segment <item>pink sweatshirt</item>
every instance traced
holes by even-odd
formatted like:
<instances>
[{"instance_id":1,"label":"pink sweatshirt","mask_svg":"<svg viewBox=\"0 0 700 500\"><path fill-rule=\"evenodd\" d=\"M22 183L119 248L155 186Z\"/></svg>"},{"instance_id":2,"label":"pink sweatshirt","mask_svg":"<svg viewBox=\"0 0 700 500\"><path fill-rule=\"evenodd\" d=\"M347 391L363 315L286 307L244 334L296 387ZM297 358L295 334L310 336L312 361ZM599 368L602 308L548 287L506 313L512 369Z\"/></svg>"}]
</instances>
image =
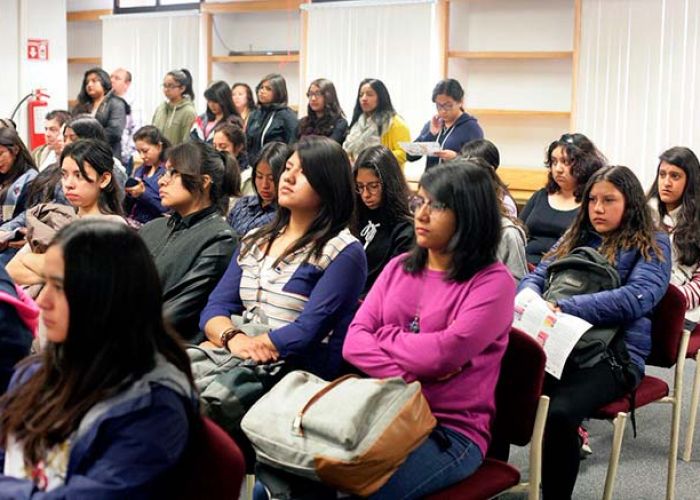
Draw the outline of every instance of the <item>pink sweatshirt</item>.
<instances>
[{"instance_id":1,"label":"pink sweatshirt","mask_svg":"<svg viewBox=\"0 0 700 500\"><path fill-rule=\"evenodd\" d=\"M424 394L438 423L461 433L473 441L485 456L490 440L490 427L495 411L495 388L513 317L515 286L508 269L502 263L495 263L483 269L466 282L458 283L444 281L445 273L429 270L414 276L404 272L402 265L403 255L391 260L380 275L350 325L343 348L343 357L370 376L378 378L401 377L408 382L420 380ZM411 333L409 326L418 314L421 333Z\"/></svg>"}]
</instances>

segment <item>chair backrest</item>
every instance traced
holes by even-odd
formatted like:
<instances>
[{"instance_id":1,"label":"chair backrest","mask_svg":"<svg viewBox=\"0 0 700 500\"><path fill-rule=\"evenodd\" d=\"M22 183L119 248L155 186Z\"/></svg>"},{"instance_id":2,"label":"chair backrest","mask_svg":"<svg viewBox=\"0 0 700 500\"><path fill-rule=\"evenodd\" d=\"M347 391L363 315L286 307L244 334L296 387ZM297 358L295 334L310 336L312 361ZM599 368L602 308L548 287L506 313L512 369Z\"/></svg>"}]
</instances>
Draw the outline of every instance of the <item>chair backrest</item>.
<instances>
[{"instance_id":1,"label":"chair backrest","mask_svg":"<svg viewBox=\"0 0 700 500\"><path fill-rule=\"evenodd\" d=\"M179 469L180 477L175 478L176 487L172 491L174 498L192 500L198 499L217 500L226 500L239 497L242 483L246 472L243 454L232 438L210 419L202 416L193 426L188 446Z\"/></svg>"},{"instance_id":2,"label":"chair backrest","mask_svg":"<svg viewBox=\"0 0 700 500\"><path fill-rule=\"evenodd\" d=\"M651 331L652 341L651 351L646 364L663 367L672 367L677 361L679 348L684 326L684 318L686 310L684 297L677 287L670 285L662 299L656 307L652 317L652 327Z\"/></svg>"},{"instance_id":3,"label":"chair backrest","mask_svg":"<svg viewBox=\"0 0 700 500\"><path fill-rule=\"evenodd\" d=\"M496 414L492 429L492 446L490 450L501 450L503 446L511 444L523 446L529 443L532 435L540 396L542 392L544 379L546 356L543 349L533 338L514 328L510 332L508 345L501 364L501 369L496 390Z\"/></svg>"}]
</instances>

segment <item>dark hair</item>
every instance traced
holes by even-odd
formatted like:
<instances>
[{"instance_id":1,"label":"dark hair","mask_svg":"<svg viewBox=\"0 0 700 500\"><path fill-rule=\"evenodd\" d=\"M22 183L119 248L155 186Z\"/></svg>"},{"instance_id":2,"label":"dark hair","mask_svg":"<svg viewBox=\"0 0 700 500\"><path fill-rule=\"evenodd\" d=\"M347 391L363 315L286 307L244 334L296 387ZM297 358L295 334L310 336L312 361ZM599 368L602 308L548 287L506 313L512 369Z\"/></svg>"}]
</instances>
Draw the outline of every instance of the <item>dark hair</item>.
<instances>
[{"instance_id":1,"label":"dark hair","mask_svg":"<svg viewBox=\"0 0 700 500\"><path fill-rule=\"evenodd\" d=\"M14 130L18 129L17 128L16 123L10 118L0 118L0 128L10 128Z\"/></svg>"},{"instance_id":2,"label":"dark hair","mask_svg":"<svg viewBox=\"0 0 700 500\"><path fill-rule=\"evenodd\" d=\"M111 174L111 179L108 185L101 189L98 200L98 204L101 214L124 215L118 195L114 173L114 161L111 149L106 142L95 139L80 139L67 145L62 152L58 165L62 165L65 158L71 158L77 164L81 174L88 182L95 183L103 173ZM97 172L97 178L92 180L85 170L85 163L89 164Z\"/></svg>"},{"instance_id":3,"label":"dark hair","mask_svg":"<svg viewBox=\"0 0 700 500\"><path fill-rule=\"evenodd\" d=\"M20 442L27 462L33 464L43 459L48 450L69 438L77 429L84 416L97 404L121 392L156 366L156 355L161 355L183 373L192 385L192 377L188 358L175 336L164 325L162 317L162 291L158 273L149 250L138 234L124 224L96 219L86 219L71 223L57 233L51 245L61 247L64 263L63 285L70 312L68 332L65 342L59 344L49 343L40 356L41 362L38 370L24 383L6 394L0 401L0 443L5 447L10 434ZM35 355L25 366L38 360Z\"/></svg>"},{"instance_id":4,"label":"dark hair","mask_svg":"<svg viewBox=\"0 0 700 500\"><path fill-rule=\"evenodd\" d=\"M0 173L0 185L4 185L0 191L0 203L4 203L8 191L11 187L13 182L27 171L31 169L37 169L31 154L15 129L7 127L0 127L0 146L6 147L14 157L13 163L9 171L4 174Z\"/></svg>"},{"instance_id":5,"label":"dark hair","mask_svg":"<svg viewBox=\"0 0 700 500\"><path fill-rule=\"evenodd\" d=\"M454 79L448 78L437 83L432 92L432 102L436 101L437 96L441 95L445 95L458 102L463 100L465 94L460 82ZM459 108L463 110L463 106Z\"/></svg>"},{"instance_id":6,"label":"dark hair","mask_svg":"<svg viewBox=\"0 0 700 500\"><path fill-rule=\"evenodd\" d=\"M287 160L290 158L294 151L291 146L281 142L274 141L265 145L257 157L252 166L251 179L252 177L253 187L261 203L262 202L255 183L255 179L259 165L263 163L267 164L271 167L275 188L275 195L276 195L281 175L284 170Z\"/></svg>"},{"instance_id":7,"label":"dark hair","mask_svg":"<svg viewBox=\"0 0 700 500\"><path fill-rule=\"evenodd\" d=\"M376 145L365 149L358 156L353 166L353 178L356 182L358 169L367 169L372 170L382 183L382 198L380 208L390 221L398 221L402 219L412 219L408 204L409 190L405 178L395 157L387 147L380 145ZM358 214L361 220L369 211L360 195L356 193L356 202Z\"/></svg>"},{"instance_id":8,"label":"dark hair","mask_svg":"<svg viewBox=\"0 0 700 500\"><path fill-rule=\"evenodd\" d=\"M464 144L461 149L460 156L466 159L481 159L491 167L493 179L496 185L497 195L503 209L503 214L517 224L518 220L511 217L502 202L503 197L513 198L507 186L499 176L496 171L500 164L500 154L498 149L491 141L484 139L475 139Z\"/></svg>"},{"instance_id":9,"label":"dark hair","mask_svg":"<svg viewBox=\"0 0 700 500\"><path fill-rule=\"evenodd\" d=\"M161 151L159 157L159 162L164 162L167 157L167 151L171 146L170 142L157 127L150 125L146 125L136 131L133 136L134 143L137 141L143 141L154 146L161 146Z\"/></svg>"},{"instance_id":10,"label":"dark hair","mask_svg":"<svg viewBox=\"0 0 700 500\"><path fill-rule=\"evenodd\" d=\"M435 201L442 203L454 212L456 223L456 228L446 250L452 253L452 259L447 276L448 280L459 282L467 281L477 272L496 261L496 253L501 237L501 220L494 186L488 171L469 160L456 159L426 171L421 178L419 186ZM427 267L428 250L415 244L413 248L403 261L404 270L412 274L421 273Z\"/></svg>"},{"instance_id":11,"label":"dark hair","mask_svg":"<svg viewBox=\"0 0 700 500\"><path fill-rule=\"evenodd\" d=\"M95 139L107 143L104 127L94 118L88 115L79 115L66 123L66 128L71 128L80 139Z\"/></svg>"},{"instance_id":12,"label":"dark hair","mask_svg":"<svg viewBox=\"0 0 700 500\"><path fill-rule=\"evenodd\" d=\"M273 92L273 101L269 104L282 104L287 105L288 99L288 95L286 81L282 75L277 73L271 73L262 78L256 87L256 96L265 81L269 82Z\"/></svg>"},{"instance_id":13,"label":"dark hair","mask_svg":"<svg viewBox=\"0 0 700 500\"><path fill-rule=\"evenodd\" d=\"M320 257L327 242L349 226L354 213L355 201L350 162L346 153L337 142L326 137L309 136L303 138L293 146L294 151L298 154L303 172L309 183L320 199L319 210L304 236L293 243L275 261L275 266L288 256L308 246L310 247L302 262L307 262L311 256ZM287 208L280 206L274 220L260 230L248 235L244 239L243 255L258 241L268 242L266 254L274 241L289 223L292 212Z\"/></svg>"},{"instance_id":14,"label":"dark hair","mask_svg":"<svg viewBox=\"0 0 700 500\"><path fill-rule=\"evenodd\" d=\"M321 78L313 81L309 84L309 89L313 86L317 86L324 99L324 109L323 116L319 117L311 108L309 104L307 107L307 116L300 120L299 125L300 136L315 135L330 136L334 129L337 119L344 116L339 102L334 84L329 80Z\"/></svg>"},{"instance_id":15,"label":"dark hair","mask_svg":"<svg viewBox=\"0 0 700 500\"><path fill-rule=\"evenodd\" d=\"M231 116L240 117L239 113L237 112L233 103L231 91L227 83L223 81L215 81L204 91L204 96L207 101L212 101L219 105L223 114L223 120L227 120ZM216 118L207 105L206 114L207 118L212 121Z\"/></svg>"},{"instance_id":16,"label":"dark hair","mask_svg":"<svg viewBox=\"0 0 700 500\"><path fill-rule=\"evenodd\" d=\"M593 225L590 221L588 206L590 192L595 184L605 181L610 182L623 195L625 203L624 213L619 227L609 234L604 235L600 251L611 263L615 263L616 253L621 250L638 249L648 262L654 252L659 260L663 260L663 255L656 243L653 220L641 185L637 177L627 166L607 166L595 172L588 181L583 190L583 202L573 223L565 233L559 245L556 249L545 254L544 258L552 256L556 258L562 257L570 253L574 248L586 245L594 231Z\"/></svg>"},{"instance_id":17,"label":"dark hair","mask_svg":"<svg viewBox=\"0 0 700 500\"><path fill-rule=\"evenodd\" d=\"M198 141L194 141L180 144L171 148L167 155L172 169L181 175L183 187L192 194L200 197L205 194L204 183L204 175L209 176L211 180L210 184L209 197L212 205L222 214L227 213L229 197L240 192L240 172L234 159L228 153L216 151L211 145Z\"/></svg>"},{"instance_id":18,"label":"dark hair","mask_svg":"<svg viewBox=\"0 0 700 500\"><path fill-rule=\"evenodd\" d=\"M237 87L244 87L246 91L247 109L248 107L249 112L256 108L256 104L252 89L248 84L240 82L235 82L231 87L231 93Z\"/></svg>"},{"instance_id":19,"label":"dark hair","mask_svg":"<svg viewBox=\"0 0 700 500\"><path fill-rule=\"evenodd\" d=\"M171 76L177 83L185 88L182 95L189 96L191 100L194 100L195 98L193 87L193 80L190 71L184 68L177 70L173 70L165 74Z\"/></svg>"},{"instance_id":20,"label":"dark hair","mask_svg":"<svg viewBox=\"0 0 700 500\"><path fill-rule=\"evenodd\" d=\"M551 172L552 158L552 154L556 148L561 147L570 163L571 167L571 175L575 179L577 184L574 190L574 195L577 202L581 202L583 189L591 175L606 164L606 159L593 143L584 135L579 133L563 134L558 140L552 142L548 147L545 160L545 166L549 169L548 173L546 189L549 194L557 193L561 189L554 179Z\"/></svg>"},{"instance_id":21,"label":"dark hair","mask_svg":"<svg viewBox=\"0 0 700 500\"><path fill-rule=\"evenodd\" d=\"M647 196L648 200L654 199L657 203L657 210L660 223L668 213L666 205L659 199L658 188L658 181L661 162L665 162L683 170L686 175L686 182L682 196L677 224L672 230L673 236L673 244L677 254L677 260L682 264L688 266L697 264L700 260L700 207L698 207L698 196L700 196L700 164L697 157L692 150L686 147L673 147L663 152L659 157L660 162L657 168L657 174Z\"/></svg>"},{"instance_id":22,"label":"dark hair","mask_svg":"<svg viewBox=\"0 0 700 500\"><path fill-rule=\"evenodd\" d=\"M220 132L224 134L227 139L236 147L242 147L241 151L246 150L246 142L247 140L244 132L241 126L227 122L222 122L217 125L214 130L214 133Z\"/></svg>"},{"instance_id":23,"label":"dark hair","mask_svg":"<svg viewBox=\"0 0 700 500\"><path fill-rule=\"evenodd\" d=\"M376 92L378 99L377 106L374 112L375 120L379 128L379 132L380 136L384 133L385 129L389 124L396 112L392 104L388 90L381 80L370 78L366 78L360 82L357 93L356 102L350 127L352 127L359 119L363 112L361 107L359 98L362 87L367 84Z\"/></svg>"},{"instance_id":24,"label":"dark hair","mask_svg":"<svg viewBox=\"0 0 700 500\"><path fill-rule=\"evenodd\" d=\"M99 67L95 67L85 71L80 91L77 97L78 104L74 108L73 113L90 112L92 108L92 98L87 94L86 87L89 76L94 74L99 79L105 95L109 93L112 89L112 86L110 76L105 70Z\"/></svg>"},{"instance_id":25,"label":"dark hair","mask_svg":"<svg viewBox=\"0 0 700 500\"><path fill-rule=\"evenodd\" d=\"M63 110L52 110L45 115L45 120L56 120L61 126L68 122L71 118L70 112Z\"/></svg>"}]
</instances>

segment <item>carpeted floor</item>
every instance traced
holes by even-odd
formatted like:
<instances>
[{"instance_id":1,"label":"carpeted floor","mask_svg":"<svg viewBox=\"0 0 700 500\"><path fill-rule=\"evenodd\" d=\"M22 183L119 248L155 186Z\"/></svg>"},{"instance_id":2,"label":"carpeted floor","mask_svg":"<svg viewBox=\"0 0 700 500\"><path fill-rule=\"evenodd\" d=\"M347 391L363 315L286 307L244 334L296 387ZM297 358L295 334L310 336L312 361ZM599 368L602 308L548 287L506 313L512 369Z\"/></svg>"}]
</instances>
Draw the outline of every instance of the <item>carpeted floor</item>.
<instances>
[{"instance_id":1,"label":"carpeted floor","mask_svg":"<svg viewBox=\"0 0 700 500\"><path fill-rule=\"evenodd\" d=\"M671 412L671 405L654 404L640 409L637 413L638 434L635 440L628 418L615 488L614 498L622 500L661 499L665 498ZM597 500L602 498L613 427L606 421L590 421L585 424L590 434L590 444L594 454L583 461L574 493L574 500ZM679 500L700 500L700 422L695 428L693 460L687 463L678 458L675 498ZM684 382L684 396L679 447L679 458L682 453L685 438L691 386L696 363L691 361L686 364ZM513 448L511 452L512 462L525 471L527 464L527 449ZM650 374L672 382L674 372L653 367L648 369ZM511 500L521 500L525 495L508 495L500 498Z\"/></svg>"}]
</instances>

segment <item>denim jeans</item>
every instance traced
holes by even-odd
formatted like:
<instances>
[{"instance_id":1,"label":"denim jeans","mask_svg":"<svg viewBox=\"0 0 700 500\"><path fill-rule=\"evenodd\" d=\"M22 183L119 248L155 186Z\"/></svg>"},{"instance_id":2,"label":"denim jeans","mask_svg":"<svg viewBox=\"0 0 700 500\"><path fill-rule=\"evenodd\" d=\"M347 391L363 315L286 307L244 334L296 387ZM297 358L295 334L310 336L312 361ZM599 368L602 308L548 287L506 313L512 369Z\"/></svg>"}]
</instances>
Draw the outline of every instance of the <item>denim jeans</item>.
<instances>
[{"instance_id":1,"label":"denim jeans","mask_svg":"<svg viewBox=\"0 0 700 500\"><path fill-rule=\"evenodd\" d=\"M381 500L416 499L438 491L459 482L472 474L481 465L483 458L480 449L467 437L454 430L438 425L426 441L409 455L406 460L383 487L368 498L372 500Z\"/></svg>"}]
</instances>

